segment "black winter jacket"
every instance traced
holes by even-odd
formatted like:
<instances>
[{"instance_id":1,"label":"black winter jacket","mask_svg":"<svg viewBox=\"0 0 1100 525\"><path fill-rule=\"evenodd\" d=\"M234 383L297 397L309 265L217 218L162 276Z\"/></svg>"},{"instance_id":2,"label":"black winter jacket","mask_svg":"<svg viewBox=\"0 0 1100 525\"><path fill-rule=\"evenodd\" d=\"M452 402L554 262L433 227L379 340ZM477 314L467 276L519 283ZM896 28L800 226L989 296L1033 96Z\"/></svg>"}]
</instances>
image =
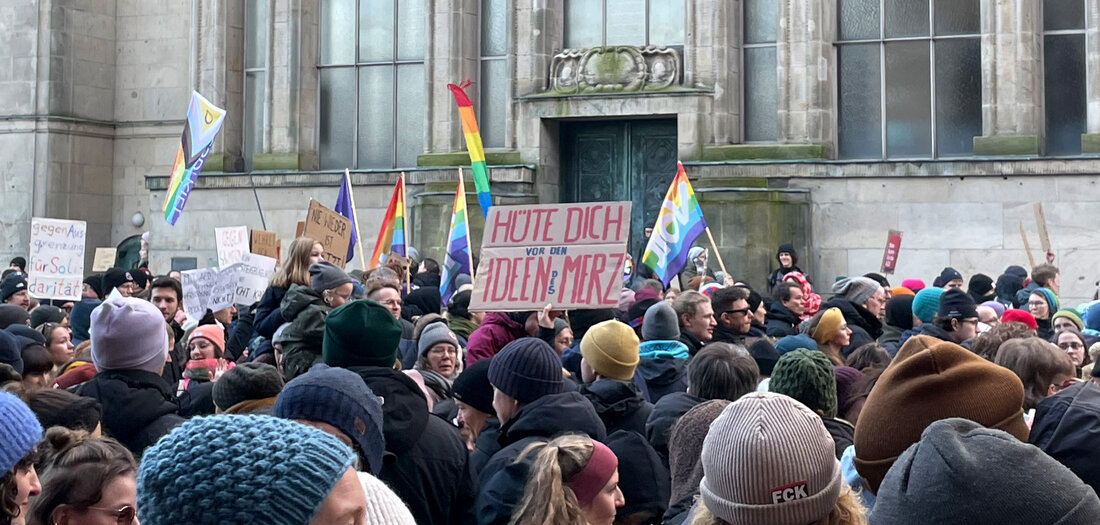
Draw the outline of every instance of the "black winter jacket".
<instances>
[{"instance_id":1,"label":"black winter jacket","mask_svg":"<svg viewBox=\"0 0 1100 525\"><path fill-rule=\"evenodd\" d=\"M655 403L668 394L687 391L687 359L673 358L641 358L635 372L633 381L648 402Z\"/></svg>"},{"instance_id":2,"label":"black winter jacket","mask_svg":"<svg viewBox=\"0 0 1100 525\"><path fill-rule=\"evenodd\" d=\"M766 316L766 335L772 337L778 338L791 335L798 335L797 327L801 320L798 317L779 301L774 301L768 308Z\"/></svg>"},{"instance_id":3,"label":"black winter jacket","mask_svg":"<svg viewBox=\"0 0 1100 525\"><path fill-rule=\"evenodd\" d=\"M1095 490L1100 490L1100 456L1096 455L1097 436L1100 432L1100 387L1087 381L1069 387L1045 399L1038 404L1028 441L1067 467Z\"/></svg>"},{"instance_id":4,"label":"black winter jacket","mask_svg":"<svg viewBox=\"0 0 1100 525\"><path fill-rule=\"evenodd\" d=\"M580 387L580 393L590 401L604 424L607 433L611 434L617 430L633 431L644 436L646 422L653 409L653 405L645 400L641 392L633 383L602 378L592 383Z\"/></svg>"},{"instance_id":5,"label":"black winter jacket","mask_svg":"<svg viewBox=\"0 0 1100 525\"><path fill-rule=\"evenodd\" d=\"M842 349L842 354L845 358L862 345L875 342L883 333L881 321L864 307L840 296L834 296L821 306L821 311L833 307L839 308L852 332L849 345Z\"/></svg>"},{"instance_id":6,"label":"black winter jacket","mask_svg":"<svg viewBox=\"0 0 1100 525\"><path fill-rule=\"evenodd\" d=\"M256 335L271 339L279 326L285 322L280 309L282 300L287 292L287 288L269 286L258 303L253 318L254 333L250 339L254 339Z\"/></svg>"},{"instance_id":7,"label":"black winter jacket","mask_svg":"<svg viewBox=\"0 0 1100 525\"><path fill-rule=\"evenodd\" d=\"M646 423L645 435L654 449L661 457L666 469L668 466L668 445L672 427L678 419L695 406L707 400L685 392L666 395L655 404L652 412Z\"/></svg>"},{"instance_id":8,"label":"black winter jacket","mask_svg":"<svg viewBox=\"0 0 1100 525\"><path fill-rule=\"evenodd\" d=\"M160 375L141 370L107 370L99 373L89 381L79 386L75 392L79 395L96 399L102 405L102 424L104 433L118 440L136 456L140 456L143 451L184 421L179 414L179 406L172 387Z\"/></svg>"}]
</instances>

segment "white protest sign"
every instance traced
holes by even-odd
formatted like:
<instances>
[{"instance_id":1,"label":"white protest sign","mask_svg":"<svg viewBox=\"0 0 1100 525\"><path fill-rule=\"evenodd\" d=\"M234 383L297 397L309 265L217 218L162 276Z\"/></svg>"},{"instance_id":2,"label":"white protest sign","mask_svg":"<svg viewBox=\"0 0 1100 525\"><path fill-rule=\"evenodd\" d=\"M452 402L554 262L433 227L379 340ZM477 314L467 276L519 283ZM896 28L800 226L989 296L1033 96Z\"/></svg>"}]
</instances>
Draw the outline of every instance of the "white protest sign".
<instances>
[{"instance_id":1,"label":"white protest sign","mask_svg":"<svg viewBox=\"0 0 1100 525\"><path fill-rule=\"evenodd\" d=\"M215 228L216 244L218 259L218 266L221 268L226 268L231 265L240 262L244 254L249 253L250 248L250 244L247 226L238 226L236 227Z\"/></svg>"},{"instance_id":2,"label":"white protest sign","mask_svg":"<svg viewBox=\"0 0 1100 525\"><path fill-rule=\"evenodd\" d=\"M204 316L208 306L212 292L218 276L218 268L204 268L200 269L181 271L181 282L183 290L183 306L188 319L199 320Z\"/></svg>"},{"instance_id":3,"label":"white protest sign","mask_svg":"<svg viewBox=\"0 0 1100 525\"><path fill-rule=\"evenodd\" d=\"M242 263L237 263L218 270L217 278L213 285L210 297L210 301L206 307L215 312L233 306L238 283L240 279Z\"/></svg>"},{"instance_id":4,"label":"white protest sign","mask_svg":"<svg viewBox=\"0 0 1100 525\"><path fill-rule=\"evenodd\" d=\"M31 221L30 256L27 289L31 296L42 299L57 299L80 300L82 295L86 233L87 229L86 222L33 217Z\"/></svg>"},{"instance_id":5,"label":"white protest sign","mask_svg":"<svg viewBox=\"0 0 1100 525\"><path fill-rule=\"evenodd\" d=\"M276 259L252 253L245 253L242 259L240 271L240 278L237 285L233 303L243 305L252 305L261 299L268 285L269 280L275 269Z\"/></svg>"}]
</instances>

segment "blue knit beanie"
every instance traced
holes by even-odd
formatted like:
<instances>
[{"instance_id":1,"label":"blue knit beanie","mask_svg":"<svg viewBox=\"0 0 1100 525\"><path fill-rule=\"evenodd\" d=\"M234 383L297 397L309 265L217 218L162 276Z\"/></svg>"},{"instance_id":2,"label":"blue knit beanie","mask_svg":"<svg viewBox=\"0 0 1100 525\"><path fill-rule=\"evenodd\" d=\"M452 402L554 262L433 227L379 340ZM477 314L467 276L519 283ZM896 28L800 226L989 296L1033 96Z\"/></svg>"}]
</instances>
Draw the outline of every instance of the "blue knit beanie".
<instances>
[{"instance_id":1,"label":"blue knit beanie","mask_svg":"<svg viewBox=\"0 0 1100 525\"><path fill-rule=\"evenodd\" d=\"M780 339L775 343L775 347L780 356L792 351L799 349L818 350L818 346L815 340L804 334L797 334L799 335L786 336Z\"/></svg>"},{"instance_id":2,"label":"blue knit beanie","mask_svg":"<svg viewBox=\"0 0 1100 525\"><path fill-rule=\"evenodd\" d=\"M912 309L914 314L924 323L930 323L939 309L941 298L945 290L938 287L929 287L921 290L917 292L913 300Z\"/></svg>"},{"instance_id":3,"label":"blue knit beanie","mask_svg":"<svg viewBox=\"0 0 1100 525\"><path fill-rule=\"evenodd\" d=\"M43 431L38 419L25 403L16 396L0 390L0 478L13 469L15 465L32 451L42 437Z\"/></svg>"},{"instance_id":4,"label":"blue knit beanie","mask_svg":"<svg viewBox=\"0 0 1100 525\"><path fill-rule=\"evenodd\" d=\"M563 377L560 358L548 344L540 339L527 337L515 340L505 346L492 360L488 373L490 383L497 389L521 403L528 403L546 395L555 394L562 392Z\"/></svg>"},{"instance_id":5,"label":"blue knit beanie","mask_svg":"<svg viewBox=\"0 0 1100 525\"><path fill-rule=\"evenodd\" d=\"M275 525L303 525L309 523L335 485L355 460L354 452L337 438L317 429L275 417L252 415L220 415L193 419L178 427L145 452L139 471L137 493L142 523L148 525L261 523Z\"/></svg>"},{"instance_id":6,"label":"blue knit beanie","mask_svg":"<svg viewBox=\"0 0 1100 525\"><path fill-rule=\"evenodd\" d=\"M299 376L287 384L279 395L273 409L273 414L279 418L306 420L327 423L337 428L358 445L368 464L364 470L376 475L380 473L385 445L383 430L383 410L378 398L359 375L346 369L333 368L320 364L314 366L309 372Z\"/></svg>"}]
</instances>

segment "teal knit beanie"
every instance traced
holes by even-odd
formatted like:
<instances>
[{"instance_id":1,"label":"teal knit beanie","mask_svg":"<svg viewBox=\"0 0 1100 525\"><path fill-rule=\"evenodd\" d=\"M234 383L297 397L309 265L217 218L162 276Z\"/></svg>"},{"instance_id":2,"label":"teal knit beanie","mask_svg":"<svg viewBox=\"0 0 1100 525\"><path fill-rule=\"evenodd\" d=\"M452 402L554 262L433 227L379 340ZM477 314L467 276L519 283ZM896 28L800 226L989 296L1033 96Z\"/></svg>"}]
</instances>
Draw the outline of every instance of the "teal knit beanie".
<instances>
[{"instance_id":1,"label":"teal knit beanie","mask_svg":"<svg viewBox=\"0 0 1100 525\"><path fill-rule=\"evenodd\" d=\"M935 315L939 310L940 300L945 290L938 287L932 287L923 289L917 292L913 300L912 307L913 312L922 322L927 323L932 322Z\"/></svg>"},{"instance_id":2,"label":"teal knit beanie","mask_svg":"<svg viewBox=\"0 0 1100 525\"><path fill-rule=\"evenodd\" d=\"M193 419L178 427L145 452L139 471L137 492L141 521L147 525L264 523L274 525L307 525L335 485L355 460L354 452L334 436L303 424L267 416L218 415Z\"/></svg>"},{"instance_id":3,"label":"teal knit beanie","mask_svg":"<svg viewBox=\"0 0 1100 525\"><path fill-rule=\"evenodd\" d=\"M819 351L795 350L781 356L774 367L769 385L769 391L785 395L803 403L812 410L820 412L827 418L836 417L838 404L837 397L837 387L833 364L825 354Z\"/></svg>"},{"instance_id":4,"label":"teal knit beanie","mask_svg":"<svg viewBox=\"0 0 1100 525\"><path fill-rule=\"evenodd\" d=\"M334 367L374 366L390 368L395 364L402 331L401 325L386 308L376 302L364 299L349 302L332 310L325 319L325 332L322 347L323 363Z\"/></svg>"},{"instance_id":5,"label":"teal knit beanie","mask_svg":"<svg viewBox=\"0 0 1100 525\"><path fill-rule=\"evenodd\" d=\"M1043 296L1048 304L1048 317L1053 315L1059 310L1059 302L1054 292L1046 288L1040 287L1035 289L1032 293L1038 293Z\"/></svg>"}]
</instances>

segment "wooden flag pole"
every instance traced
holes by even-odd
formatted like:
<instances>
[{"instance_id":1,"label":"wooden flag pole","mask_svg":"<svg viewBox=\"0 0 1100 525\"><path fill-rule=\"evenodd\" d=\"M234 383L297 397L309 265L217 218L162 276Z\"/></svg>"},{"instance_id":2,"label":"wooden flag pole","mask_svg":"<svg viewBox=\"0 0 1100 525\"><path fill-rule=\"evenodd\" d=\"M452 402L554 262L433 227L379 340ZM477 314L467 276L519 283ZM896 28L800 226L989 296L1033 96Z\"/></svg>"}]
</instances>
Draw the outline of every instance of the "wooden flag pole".
<instances>
[{"instance_id":1,"label":"wooden flag pole","mask_svg":"<svg viewBox=\"0 0 1100 525\"><path fill-rule=\"evenodd\" d=\"M411 229L409 226L409 212L407 205L405 179L405 172L401 171L400 175L402 194L402 209L404 216L404 223L405 247L407 263L411 262L411 257L409 254L409 248L411 244ZM405 264L405 282L406 294L411 293L410 264Z\"/></svg>"},{"instance_id":2,"label":"wooden flag pole","mask_svg":"<svg viewBox=\"0 0 1100 525\"><path fill-rule=\"evenodd\" d=\"M1028 258L1031 268L1035 268L1035 262L1030 247L1027 236L1025 232L1024 227L1021 220L1019 226L1024 248Z\"/></svg>"},{"instance_id":3,"label":"wooden flag pole","mask_svg":"<svg viewBox=\"0 0 1100 525\"><path fill-rule=\"evenodd\" d=\"M470 270L471 284L473 284L475 280L476 269L474 267L472 257L472 240L470 236L469 225L470 218L468 212L468 206L467 204L466 221L465 220L466 227L467 243L468 245L467 250L468 262L470 266ZM463 198L465 203L465 190L463 178L463 171L460 166L459 169L460 184L463 191Z\"/></svg>"},{"instance_id":4,"label":"wooden flag pole","mask_svg":"<svg viewBox=\"0 0 1100 525\"><path fill-rule=\"evenodd\" d=\"M718 260L721 270L725 276L729 276L717 246L708 225L705 229L707 235L713 248L715 256Z\"/></svg>"},{"instance_id":5,"label":"wooden flag pole","mask_svg":"<svg viewBox=\"0 0 1100 525\"><path fill-rule=\"evenodd\" d=\"M361 263L361 268L364 274L367 270L366 266L367 262L364 256L363 247L358 220L352 185L350 179L350 174L349 169L345 168L345 176L347 181L349 193L349 198L351 202L353 218L354 221L357 238L356 240Z\"/></svg>"}]
</instances>

